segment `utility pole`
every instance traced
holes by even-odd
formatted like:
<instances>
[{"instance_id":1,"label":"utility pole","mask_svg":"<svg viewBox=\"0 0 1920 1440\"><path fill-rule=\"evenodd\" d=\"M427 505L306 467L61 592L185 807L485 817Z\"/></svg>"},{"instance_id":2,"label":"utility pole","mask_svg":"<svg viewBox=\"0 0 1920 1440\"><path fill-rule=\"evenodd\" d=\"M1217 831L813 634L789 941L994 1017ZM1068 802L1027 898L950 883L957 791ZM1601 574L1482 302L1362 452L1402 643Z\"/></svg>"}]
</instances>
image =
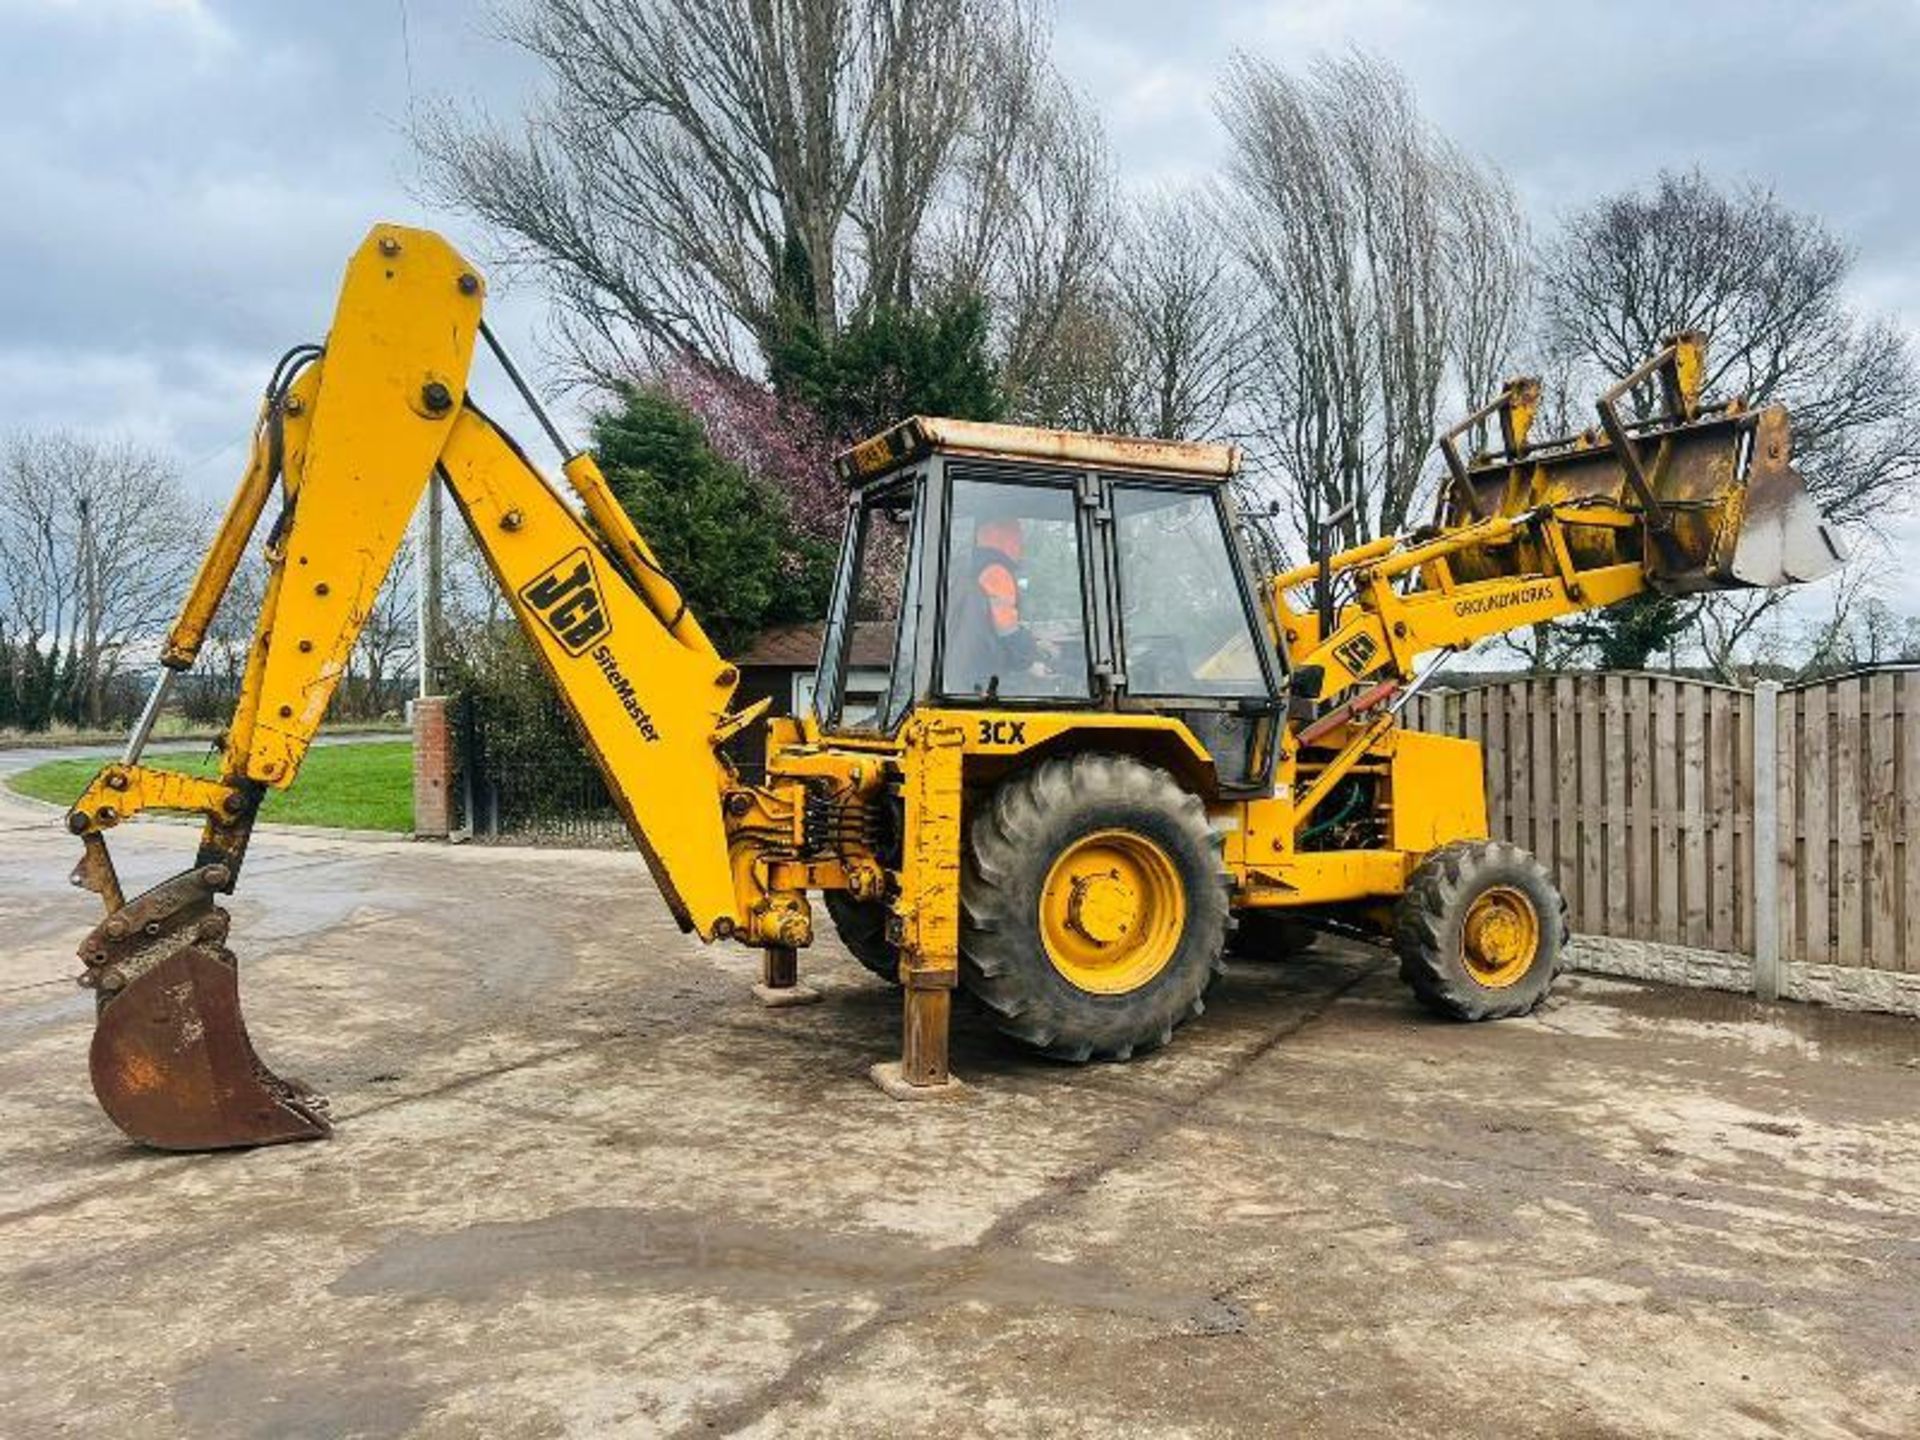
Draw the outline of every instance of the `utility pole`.
<instances>
[{"instance_id":1,"label":"utility pole","mask_svg":"<svg viewBox=\"0 0 1920 1440\"><path fill-rule=\"evenodd\" d=\"M443 567L443 488L436 473L427 483L424 500L424 517L418 536L419 556L416 603L417 616L418 694L423 698L437 693L440 667L439 649L442 632L441 608Z\"/></svg>"}]
</instances>

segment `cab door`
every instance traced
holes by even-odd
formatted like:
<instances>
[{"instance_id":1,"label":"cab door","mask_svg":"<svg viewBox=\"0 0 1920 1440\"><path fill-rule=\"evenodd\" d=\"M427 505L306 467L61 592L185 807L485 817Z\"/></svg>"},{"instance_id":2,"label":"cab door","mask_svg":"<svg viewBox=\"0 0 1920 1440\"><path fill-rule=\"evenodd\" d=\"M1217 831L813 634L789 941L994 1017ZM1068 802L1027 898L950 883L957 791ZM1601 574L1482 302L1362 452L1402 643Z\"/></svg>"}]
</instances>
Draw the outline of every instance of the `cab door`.
<instances>
[{"instance_id":1,"label":"cab door","mask_svg":"<svg viewBox=\"0 0 1920 1440\"><path fill-rule=\"evenodd\" d=\"M1219 485L1174 483L1144 478L1105 476L1101 484L1116 661L1115 681L1124 708L1149 709L1181 718L1213 755L1220 784L1232 790L1264 786L1270 777L1279 717L1279 667L1244 560L1234 540L1227 496Z\"/></svg>"}]
</instances>

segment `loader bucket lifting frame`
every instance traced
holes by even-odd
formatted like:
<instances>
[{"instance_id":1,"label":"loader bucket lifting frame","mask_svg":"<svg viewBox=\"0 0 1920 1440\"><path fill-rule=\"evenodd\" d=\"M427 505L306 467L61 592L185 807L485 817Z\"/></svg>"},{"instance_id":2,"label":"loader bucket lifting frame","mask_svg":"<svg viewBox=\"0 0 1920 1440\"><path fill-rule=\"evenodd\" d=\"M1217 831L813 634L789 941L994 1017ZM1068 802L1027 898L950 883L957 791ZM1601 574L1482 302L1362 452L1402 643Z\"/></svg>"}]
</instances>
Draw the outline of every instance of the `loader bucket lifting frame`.
<instances>
[{"instance_id":1,"label":"loader bucket lifting frame","mask_svg":"<svg viewBox=\"0 0 1920 1440\"><path fill-rule=\"evenodd\" d=\"M1706 340L1685 332L1610 387L1595 404L1600 426L1577 435L1534 442L1529 435L1541 394L1538 380L1519 379L1440 438L1448 473L1437 521L1442 530L1493 517L1511 517L1543 505L1595 511L1595 523L1576 527L1575 560L1582 570L1638 560L1654 590L1675 595L1736 588L1769 588L1819 579L1845 561L1844 549L1828 529L1792 459L1790 423L1783 405L1749 408L1741 399L1702 404ZM1490 551L1455 562L1462 575L1482 579L1511 572L1512 557ZM1459 451L1462 436L1496 418L1499 447L1468 462ZM1652 386L1658 403L1640 417L1623 416L1622 406L1637 389ZM1632 524L1606 524L1605 510L1631 518Z\"/></svg>"}]
</instances>

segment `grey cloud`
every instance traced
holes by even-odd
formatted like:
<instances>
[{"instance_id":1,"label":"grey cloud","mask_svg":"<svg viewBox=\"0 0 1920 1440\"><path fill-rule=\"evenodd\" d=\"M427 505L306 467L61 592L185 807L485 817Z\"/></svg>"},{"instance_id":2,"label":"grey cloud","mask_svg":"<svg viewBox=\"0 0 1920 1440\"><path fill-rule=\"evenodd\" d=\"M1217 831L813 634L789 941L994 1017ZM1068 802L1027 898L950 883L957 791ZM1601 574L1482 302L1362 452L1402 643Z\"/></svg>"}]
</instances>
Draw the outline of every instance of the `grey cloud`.
<instances>
[{"instance_id":1,"label":"grey cloud","mask_svg":"<svg viewBox=\"0 0 1920 1440\"><path fill-rule=\"evenodd\" d=\"M57 423L127 432L169 446L208 493L230 484L230 447L249 425L258 381L281 347L323 330L341 262L373 218L433 221L409 187L415 168L403 132L410 97L399 0L293 6L245 0L0 0L7 79L0 110L0 428ZM1238 46L1297 63L1319 49L1361 43L1407 68L1432 116L1466 145L1506 168L1541 219L1665 166L1692 163L1775 185L1790 202L1819 211L1860 248L1860 297L1920 325L1920 190L1909 181L1920 139L1920 6L1884 4L1619 3L1525 8L1482 0L1299 0L1284 5L1201 0L1066 0L1055 24L1059 60L1105 114L1117 159L1135 180L1208 174L1222 153L1210 95L1222 62ZM534 83L529 63L486 32L483 6L446 0L406 0L414 92L513 113ZM497 310L517 348L531 351L542 324L538 296L515 292Z\"/></svg>"}]
</instances>

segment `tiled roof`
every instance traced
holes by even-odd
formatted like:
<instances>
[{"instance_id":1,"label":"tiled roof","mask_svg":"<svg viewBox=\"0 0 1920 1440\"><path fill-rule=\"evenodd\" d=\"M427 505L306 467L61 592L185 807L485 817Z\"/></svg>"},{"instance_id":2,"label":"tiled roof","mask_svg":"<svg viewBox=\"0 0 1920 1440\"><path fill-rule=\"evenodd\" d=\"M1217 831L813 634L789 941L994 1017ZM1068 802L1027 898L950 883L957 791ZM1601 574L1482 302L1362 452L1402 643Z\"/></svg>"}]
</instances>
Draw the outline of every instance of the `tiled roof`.
<instances>
[{"instance_id":1,"label":"tiled roof","mask_svg":"<svg viewBox=\"0 0 1920 1440\"><path fill-rule=\"evenodd\" d=\"M819 659L824 621L772 627L758 634L734 660L741 667L812 669ZM854 629L851 662L855 668L884 667L892 660L893 622L858 622Z\"/></svg>"}]
</instances>

